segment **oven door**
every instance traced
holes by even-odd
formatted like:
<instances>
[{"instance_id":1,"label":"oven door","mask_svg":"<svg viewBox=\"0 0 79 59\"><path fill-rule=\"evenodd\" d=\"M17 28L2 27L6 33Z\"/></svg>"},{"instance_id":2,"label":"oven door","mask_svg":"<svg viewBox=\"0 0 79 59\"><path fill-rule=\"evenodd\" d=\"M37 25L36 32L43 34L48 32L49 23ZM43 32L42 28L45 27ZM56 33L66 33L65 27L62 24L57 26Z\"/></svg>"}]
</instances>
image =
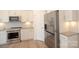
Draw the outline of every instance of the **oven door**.
<instances>
[{"instance_id":1,"label":"oven door","mask_svg":"<svg viewBox=\"0 0 79 59\"><path fill-rule=\"evenodd\" d=\"M8 32L8 39L15 39L19 38L19 32Z\"/></svg>"}]
</instances>

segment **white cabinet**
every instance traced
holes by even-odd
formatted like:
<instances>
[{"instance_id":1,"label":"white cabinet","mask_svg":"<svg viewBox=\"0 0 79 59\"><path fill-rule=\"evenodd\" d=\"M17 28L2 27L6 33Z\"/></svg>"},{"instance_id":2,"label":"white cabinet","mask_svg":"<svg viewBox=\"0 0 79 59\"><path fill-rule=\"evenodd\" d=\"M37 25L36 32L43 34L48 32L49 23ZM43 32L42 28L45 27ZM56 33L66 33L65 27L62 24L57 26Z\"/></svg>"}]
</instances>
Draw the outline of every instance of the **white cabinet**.
<instances>
[{"instance_id":1,"label":"white cabinet","mask_svg":"<svg viewBox=\"0 0 79 59\"><path fill-rule=\"evenodd\" d=\"M77 14L77 11L75 10L66 10L65 9L64 14L65 21L75 21L77 17L76 18Z\"/></svg>"},{"instance_id":2,"label":"white cabinet","mask_svg":"<svg viewBox=\"0 0 79 59\"><path fill-rule=\"evenodd\" d=\"M7 32L5 31L0 31L0 46L2 44L6 44L7 42Z\"/></svg>"},{"instance_id":3,"label":"white cabinet","mask_svg":"<svg viewBox=\"0 0 79 59\"><path fill-rule=\"evenodd\" d=\"M0 22L9 22L9 20L8 11L0 11Z\"/></svg>"},{"instance_id":4,"label":"white cabinet","mask_svg":"<svg viewBox=\"0 0 79 59\"><path fill-rule=\"evenodd\" d=\"M68 38L70 39L68 43L70 48L78 48L78 35L74 35Z\"/></svg>"},{"instance_id":5,"label":"white cabinet","mask_svg":"<svg viewBox=\"0 0 79 59\"><path fill-rule=\"evenodd\" d=\"M29 20L29 21L33 21L33 16L32 11L28 10L28 11L25 10L20 12L21 18L21 22L25 22Z\"/></svg>"},{"instance_id":6,"label":"white cabinet","mask_svg":"<svg viewBox=\"0 0 79 59\"><path fill-rule=\"evenodd\" d=\"M72 11L71 10L68 10L64 11L64 16L66 21L71 21L72 19Z\"/></svg>"},{"instance_id":7,"label":"white cabinet","mask_svg":"<svg viewBox=\"0 0 79 59\"><path fill-rule=\"evenodd\" d=\"M10 16L16 16L16 11L14 10L8 10L9 17Z\"/></svg>"},{"instance_id":8,"label":"white cabinet","mask_svg":"<svg viewBox=\"0 0 79 59\"><path fill-rule=\"evenodd\" d=\"M77 10L73 10L73 21L77 21L77 15L78 11Z\"/></svg>"},{"instance_id":9,"label":"white cabinet","mask_svg":"<svg viewBox=\"0 0 79 59\"><path fill-rule=\"evenodd\" d=\"M0 16L0 22L9 22L9 20L8 16Z\"/></svg>"},{"instance_id":10,"label":"white cabinet","mask_svg":"<svg viewBox=\"0 0 79 59\"><path fill-rule=\"evenodd\" d=\"M78 48L78 34L73 34L75 35L68 36L61 34L60 35L60 48Z\"/></svg>"},{"instance_id":11,"label":"white cabinet","mask_svg":"<svg viewBox=\"0 0 79 59\"><path fill-rule=\"evenodd\" d=\"M33 15L31 10L26 11L28 10L5 10L7 11L4 10L2 11L0 11L0 21L5 22L9 22L9 16L19 16L21 21L22 22L26 22L27 20L32 21L33 21L33 17L32 19Z\"/></svg>"},{"instance_id":12,"label":"white cabinet","mask_svg":"<svg viewBox=\"0 0 79 59\"><path fill-rule=\"evenodd\" d=\"M23 40L34 39L33 36L34 38L34 33L33 29L29 29L31 28L27 29L21 29L21 40Z\"/></svg>"},{"instance_id":13,"label":"white cabinet","mask_svg":"<svg viewBox=\"0 0 79 59\"><path fill-rule=\"evenodd\" d=\"M9 22L9 16L21 16L22 12L21 14L22 11L16 10L8 10L4 11L5 10L1 11L0 12L0 22Z\"/></svg>"},{"instance_id":14,"label":"white cabinet","mask_svg":"<svg viewBox=\"0 0 79 59\"><path fill-rule=\"evenodd\" d=\"M27 12L26 11L22 11L21 14L21 22L26 22L27 18Z\"/></svg>"},{"instance_id":15,"label":"white cabinet","mask_svg":"<svg viewBox=\"0 0 79 59\"><path fill-rule=\"evenodd\" d=\"M68 38L66 37L62 37L64 36L60 34L60 48L67 48L68 46Z\"/></svg>"},{"instance_id":16,"label":"white cabinet","mask_svg":"<svg viewBox=\"0 0 79 59\"><path fill-rule=\"evenodd\" d=\"M20 10L10 10L8 11L9 15L10 16L21 16L22 11Z\"/></svg>"}]
</instances>

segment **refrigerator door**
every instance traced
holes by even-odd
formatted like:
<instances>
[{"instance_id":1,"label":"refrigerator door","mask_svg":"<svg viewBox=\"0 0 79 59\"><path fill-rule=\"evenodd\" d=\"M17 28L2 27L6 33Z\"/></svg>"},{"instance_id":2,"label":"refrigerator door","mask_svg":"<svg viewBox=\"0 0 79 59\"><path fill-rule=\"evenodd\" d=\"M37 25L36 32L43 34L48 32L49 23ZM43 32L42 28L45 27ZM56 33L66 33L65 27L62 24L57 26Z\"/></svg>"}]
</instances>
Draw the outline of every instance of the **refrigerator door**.
<instances>
[{"instance_id":1,"label":"refrigerator door","mask_svg":"<svg viewBox=\"0 0 79 59\"><path fill-rule=\"evenodd\" d=\"M52 48L59 47L59 11L52 11L52 12L45 14L44 18L45 24L45 30L46 28L45 33L45 42L48 47Z\"/></svg>"}]
</instances>

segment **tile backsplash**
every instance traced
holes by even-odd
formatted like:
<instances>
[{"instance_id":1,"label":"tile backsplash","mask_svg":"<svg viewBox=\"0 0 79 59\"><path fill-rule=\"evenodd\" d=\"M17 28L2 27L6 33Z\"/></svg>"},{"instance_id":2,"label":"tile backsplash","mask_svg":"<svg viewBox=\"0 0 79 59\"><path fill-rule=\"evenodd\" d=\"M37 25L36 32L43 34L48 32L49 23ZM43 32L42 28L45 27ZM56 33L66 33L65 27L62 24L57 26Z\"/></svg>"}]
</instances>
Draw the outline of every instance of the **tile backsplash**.
<instances>
[{"instance_id":1,"label":"tile backsplash","mask_svg":"<svg viewBox=\"0 0 79 59\"><path fill-rule=\"evenodd\" d=\"M7 23L6 24L6 28L17 27L22 27L22 23L20 22L9 22Z\"/></svg>"},{"instance_id":2,"label":"tile backsplash","mask_svg":"<svg viewBox=\"0 0 79 59\"><path fill-rule=\"evenodd\" d=\"M20 27L25 28L34 27L32 26L33 24L32 22L31 26L26 25L25 23L19 22L9 22L7 23L6 24L6 28L16 27Z\"/></svg>"}]
</instances>

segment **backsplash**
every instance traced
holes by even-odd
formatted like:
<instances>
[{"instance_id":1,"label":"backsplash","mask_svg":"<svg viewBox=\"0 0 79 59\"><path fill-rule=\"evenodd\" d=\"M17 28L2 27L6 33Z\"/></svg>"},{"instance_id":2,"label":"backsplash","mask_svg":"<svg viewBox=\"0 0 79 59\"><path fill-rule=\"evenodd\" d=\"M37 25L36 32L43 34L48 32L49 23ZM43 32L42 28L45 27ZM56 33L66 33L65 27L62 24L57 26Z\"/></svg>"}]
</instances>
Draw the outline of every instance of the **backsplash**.
<instances>
[{"instance_id":1,"label":"backsplash","mask_svg":"<svg viewBox=\"0 0 79 59\"><path fill-rule=\"evenodd\" d=\"M30 25L25 24L27 23L21 22L7 22L6 24L6 28L17 27L28 28L32 27L31 28L33 27L33 23Z\"/></svg>"},{"instance_id":2,"label":"backsplash","mask_svg":"<svg viewBox=\"0 0 79 59\"><path fill-rule=\"evenodd\" d=\"M64 26L65 32L72 32L77 33L78 31L78 23L75 21L71 21L73 22L64 22Z\"/></svg>"},{"instance_id":3,"label":"backsplash","mask_svg":"<svg viewBox=\"0 0 79 59\"><path fill-rule=\"evenodd\" d=\"M22 23L20 22L9 22L7 23L6 24L6 28L17 27L22 27Z\"/></svg>"}]
</instances>

